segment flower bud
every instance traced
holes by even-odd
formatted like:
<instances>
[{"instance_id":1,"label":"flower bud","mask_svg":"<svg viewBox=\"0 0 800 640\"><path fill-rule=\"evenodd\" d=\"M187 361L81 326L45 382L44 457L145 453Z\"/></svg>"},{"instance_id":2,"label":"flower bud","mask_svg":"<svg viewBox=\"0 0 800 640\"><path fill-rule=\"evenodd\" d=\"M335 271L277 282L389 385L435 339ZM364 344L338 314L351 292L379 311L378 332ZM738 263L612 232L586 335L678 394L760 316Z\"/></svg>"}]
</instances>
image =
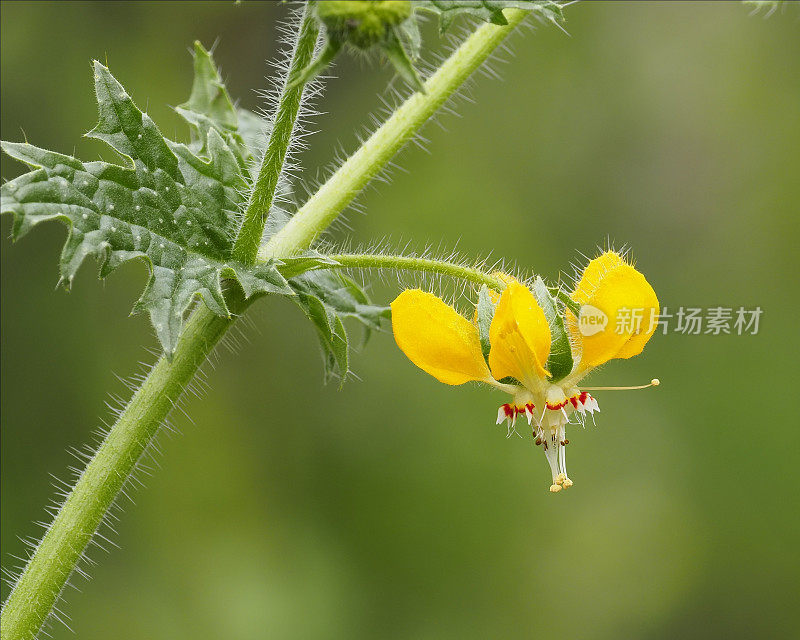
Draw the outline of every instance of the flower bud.
<instances>
[{"instance_id":1,"label":"flower bud","mask_svg":"<svg viewBox=\"0 0 800 640\"><path fill-rule=\"evenodd\" d=\"M389 30L409 18L412 12L411 2L406 0L361 1L354 0L335 0L317 3L317 16L324 25L333 39L347 42L364 51L384 40Z\"/></svg>"}]
</instances>

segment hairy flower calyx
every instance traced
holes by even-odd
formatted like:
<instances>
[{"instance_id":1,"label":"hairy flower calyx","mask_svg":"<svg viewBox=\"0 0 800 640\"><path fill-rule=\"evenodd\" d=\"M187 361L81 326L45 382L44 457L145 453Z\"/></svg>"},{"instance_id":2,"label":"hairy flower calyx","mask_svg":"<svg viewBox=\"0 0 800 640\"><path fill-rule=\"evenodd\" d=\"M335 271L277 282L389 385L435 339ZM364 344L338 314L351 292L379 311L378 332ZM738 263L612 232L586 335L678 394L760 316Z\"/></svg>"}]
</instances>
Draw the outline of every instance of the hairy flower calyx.
<instances>
[{"instance_id":1,"label":"hairy flower calyx","mask_svg":"<svg viewBox=\"0 0 800 640\"><path fill-rule=\"evenodd\" d=\"M407 0L359 1L351 0L332 0L318 3L316 11L319 19L324 24L330 35L340 41L346 41L361 49L367 49L381 41L386 35L390 28L401 23L410 17L412 12L411 2Z\"/></svg>"}]
</instances>

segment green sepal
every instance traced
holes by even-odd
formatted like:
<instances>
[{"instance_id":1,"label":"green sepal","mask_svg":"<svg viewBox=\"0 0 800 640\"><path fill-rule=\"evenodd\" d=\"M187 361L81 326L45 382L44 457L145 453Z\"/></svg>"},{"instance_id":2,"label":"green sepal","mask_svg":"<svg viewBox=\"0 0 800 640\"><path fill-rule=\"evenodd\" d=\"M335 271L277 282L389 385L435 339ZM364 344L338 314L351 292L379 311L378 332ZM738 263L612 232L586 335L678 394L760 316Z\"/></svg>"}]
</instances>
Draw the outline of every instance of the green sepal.
<instances>
[{"instance_id":1,"label":"green sepal","mask_svg":"<svg viewBox=\"0 0 800 640\"><path fill-rule=\"evenodd\" d=\"M533 292L546 317L551 333L551 350L545 367L551 374L551 380L555 382L562 379L572 371L573 361L569 337L565 326L564 317L559 313L559 309L555 299L541 277L537 276L533 285Z\"/></svg>"},{"instance_id":2,"label":"green sepal","mask_svg":"<svg viewBox=\"0 0 800 640\"><path fill-rule=\"evenodd\" d=\"M387 30L387 34L377 45L383 52L398 74L416 90L424 91L422 81L409 56L404 47L403 40L410 42L413 48L415 45L418 53L419 41L414 39L414 29L405 28L392 27ZM327 68L341 50L344 43L329 34L329 39L325 46L315 59L298 74L289 84L290 88L310 82ZM414 53L412 48L412 57L417 57ZM416 37L420 31L416 28ZM414 21L409 19L408 24Z\"/></svg>"},{"instance_id":3,"label":"green sepal","mask_svg":"<svg viewBox=\"0 0 800 640\"><path fill-rule=\"evenodd\" d=\"M569 310L577 319L580 315L580 305L570 297L568 293L559 287L551 287L550 290L552 295L562 302L567 310Z\"/></svg>"},{"instance_id":4,"label":"green sepal","mask_svg":"<svg viewBox=\"0 0 800 640\"><path fill-rule=\"evenodd\" d=\"M490 341L490 329L495 311L495 304L492 300L488 287L483 284L479 292L478 302L476 306L477 324L482 352L485 359L488 358L491 346Z\"/></svg>"},{"instance_id":5,"label":"green sepal","mask_svg":"<svg viewBox=\"0 0 800 640\"><path fill-rule=\"evenodd\" d=\"M408 54L412 61L416 61L420 54L422 42L422 38L420 28L416 19L412 18L401 23L396 28L403 42L408 48Z\"/></svg>"},{"instance_id":6,"label":"green sepal","mask_svg":"<svg viewBox=\"0 0 800 640\"><path fill-rule=\"evenodd\" d=\"M237 213L247 186L241 158L224 137L219 99L207 101L207 116L212 125L195 133L206 137L194 147L167 140L148 116L141 112L105 66L95 62L94 71L99 114L98 125L87 135L105 141L121 155L124 163L82 162L72 157L20 143L2 143L4 152L30 166L32 170L3 185L0 211L14 214L13 235L16 240L42 221L60 220L70 228L60 259L61 282L68 288L81 264L90 255L100 260L100 277L104 277L127 260L141 259L151 273L143 294L134 306L134 312L147 312L167 356L172 355L188 308L196 298L201 298L211 311L221 316L230 316L222 291L222 279L234 276L249 295L268 293L295 295L275 262L246 267L230 260ZM191 104L198 108L205 108L197 93Z\"/></svg>"},{"instance_id":7,"label":"green sepal","mask_svg":"<svg viewBox=\"0 0 800 640\"><path fill-rule=\"evenodd\" d=\"M399 31L397 27L393 27L389 32L386 39L381 44L381 49L394 67L399 76L416 90L424 93L425 91L423 83L419 75L403 45Z\"/></svg>"}]
</instances>

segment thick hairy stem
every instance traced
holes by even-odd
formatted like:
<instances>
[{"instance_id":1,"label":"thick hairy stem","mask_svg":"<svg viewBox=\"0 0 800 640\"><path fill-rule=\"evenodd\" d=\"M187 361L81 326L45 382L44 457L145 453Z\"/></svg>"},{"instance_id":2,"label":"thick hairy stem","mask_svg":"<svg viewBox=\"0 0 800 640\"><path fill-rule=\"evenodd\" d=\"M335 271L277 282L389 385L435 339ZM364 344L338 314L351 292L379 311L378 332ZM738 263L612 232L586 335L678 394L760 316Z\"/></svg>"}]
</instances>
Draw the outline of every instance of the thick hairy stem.
<instances>
[{"instance_id":1,"label":"thick hairy stem","mask_svg":"<svg viewBox=\"0 0 800 640\"><path fill-rule=\"evenodd\" d=\"M486 286L499 291L505 289L506 284L501 280L477 268L465 266L461 264L428 258L412 257L397 255L361 254L333 254L325 256L339 264L330 264L327 268L370 268L417 271L440 274Z\"/></svg>"},{"instance_id":2,"label":"thick hairy stem","mask_svg":"<svg viewBox=\"0 0 800 640\"><path fill-rule=\"evenodd\" d=\"M233 257L246 264L251 264L255 260L287 152L291 142L295 124L302 99L305 82L296 82L301 72L310 64L319 32L318 25L307 2L304 6L302 20L289 69L278 104L267 148L234 246Z\"/></svg>"},{"instance_id":3,"label":"thick hairy stem","mask_svg":"<svg viewBox=\"0 0 800 640\"><path fill-rule=\"evenodd\" d=\"M202 363L234 320L215 315L204 306L200 306L188 322L171 362L162 356L128 404L67 497L5 603L0 624L0 636L5 640L28 640L36 637L95 532L140 458Z\"/></svg>"},{"instance_id":4,"label":"thick hairy stem","mask_svg":"<svg viewBox=\"0 0 800 640\"><path fill-rule=\"evenodd\" d=\"M186 324L171 362L161 357L131 400L85 469L29 561L3 608L0 634L4 640L28 640L36 637L99 525L164 420L210 352L236 318L219 318L201 304ZM485 25L477 30L426 83L427 93L414 95L357 151L266 246L263 254L267 256L290 255L307 248L422 125L490 54L523 18L526 12L507 9L508 26ZM236 243L242 257L253 259L252 238L260 240L268 205L265 199L260 206L253 205L249 237ZM262 192L270 201L275 188L269 186L280 171L280 163L262 169L259 179L263 178ZM241 313L248 304L240 300L230 308Z\"/></svg>"},{"instance_id":5,"label":"thick hairy stem","mask_svg":"<svg viewBox=\"0 0 800 640\"><path fill-rule=\"evenodd\" d=\"M509 25L484 24L469 37L425 83L426 93L414 93L391 116L334 174L305 204L298 212L265 246L258 255L264 259L286 255L307 248L333 221L374 176L383 170L388 162L419 130L422 126L448 99L525 17L528 12L516 9L506 9L505 14Z\"/></svg>"}]
</instances>

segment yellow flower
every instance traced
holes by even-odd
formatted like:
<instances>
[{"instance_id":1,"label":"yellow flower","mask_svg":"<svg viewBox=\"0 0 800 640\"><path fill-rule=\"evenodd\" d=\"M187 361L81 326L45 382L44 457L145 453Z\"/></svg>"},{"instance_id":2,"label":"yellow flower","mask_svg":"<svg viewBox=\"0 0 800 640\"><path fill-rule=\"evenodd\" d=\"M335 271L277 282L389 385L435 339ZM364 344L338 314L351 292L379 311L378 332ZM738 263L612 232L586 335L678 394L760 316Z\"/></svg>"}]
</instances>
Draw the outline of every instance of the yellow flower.
<instances>
[{"instance_id":1,"label":"yellow flower","mask_svg":"<svg viewBox=\"0 0 800 640\"><path fill-rule=\"evenodd\" d=\"M445 384L458 385L473 381L484 383L509 393L513 399L498 409L497 424L506 421L511 432L519 416L525 416L537 446L542 445L551 469L552 479L551 492L557 492L574 484L567 475L565 458L566 426L573 415L582 423L600 409L598 403L587 391L600 388L579 388L578 383L594 368L613 358L628 358L640 353L654 331L659 307L655 293L643 275L616 253L606 252L588 264L571 295L572 299L581 310L578 318L571 310L565 312L573 365L571 371L559 380L554 379L547 367L554 341L545 311L529 288L506 274L495 274L506 286L501 293L490 291L490 300L496 304L488 333L489 347L488 357L484 357L478 326L477 309L472 323L435 295L418 289L404 291L391 303L393 332L398 346L414 364ZM595 315L584 319L584 308ZM636 388L658 385L658 379L648 384ZM557 323L563 331L564 318Z\"/></svg>"},{"instance_id":2,"label":"yellow flower","mask_svg":"<svg viewBox=\"0 0 800 640\"><path fill-rule=\"evenodd\" d=\"M607 325L603 330L592 335L581 327L572 312L567 314L568 325L573 341L581 346L580 359L582 369L587 369L601 365L613 358L629 358L640 353L656 328L659 306L655 292L642 274L615 252L607 251L588 264L571 295L572 299L581 306L601 311L607 318Z\"/></svg>"}]
</instances>

